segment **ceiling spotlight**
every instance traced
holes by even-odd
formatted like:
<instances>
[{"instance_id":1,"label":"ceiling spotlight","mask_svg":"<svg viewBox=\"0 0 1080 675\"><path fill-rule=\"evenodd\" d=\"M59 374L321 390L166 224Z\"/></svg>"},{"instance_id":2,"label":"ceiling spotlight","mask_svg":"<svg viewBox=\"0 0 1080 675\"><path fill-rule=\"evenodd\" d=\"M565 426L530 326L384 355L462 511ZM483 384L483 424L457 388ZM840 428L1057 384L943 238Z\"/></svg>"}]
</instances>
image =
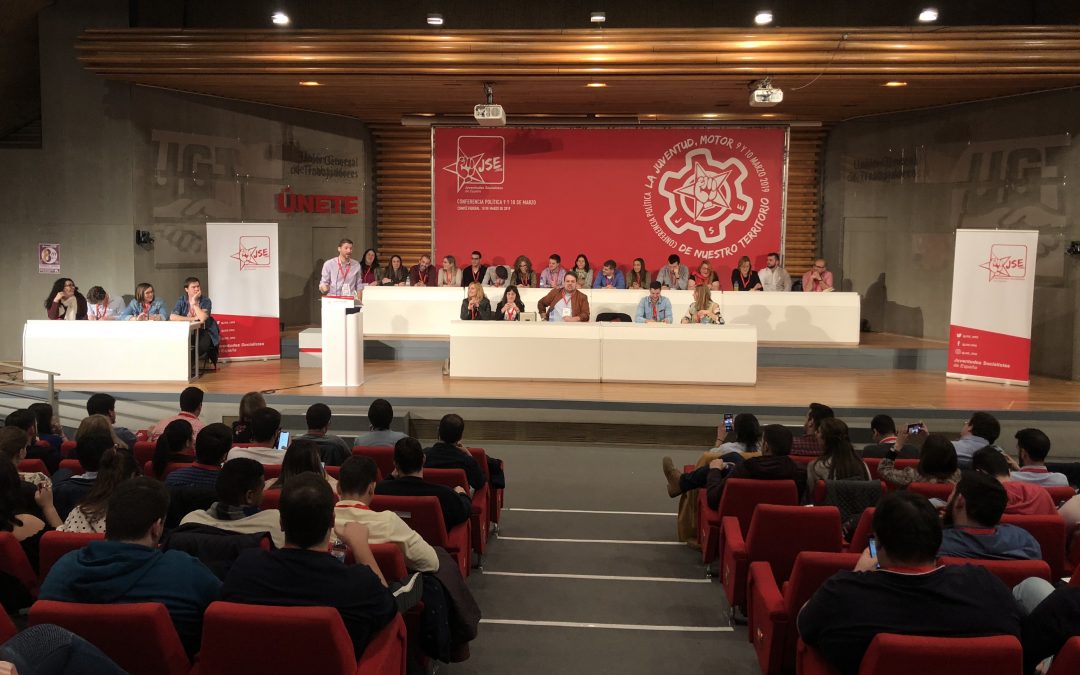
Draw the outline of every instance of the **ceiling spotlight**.
<instances>
[{"instance_id":1,"label":"ceiling spotlight","mask_svg":"<svg viewBox=\"0 0 1080 675\"><path fill-rule=\"evenodd\" d=\"M279 26L287 26L290 22L290 18L284 12L278 11L273 14L271 18L273 24Z\"/></svg>"},{"instance_id":2,"label":"ceiling spotlight","mask_svg":"<svg viewBox=\"0 0 1080 675\"><path fill-rule=\"evenodd\" d=\"M306 81L300 81L298 85L305 86L321 86L321 82L310 80Z\"/></svg>"},{"instance_id":3,"label":"ceiling spotlight","mask_svg":"<svg viewBox=\"0 0 1080 675\"><path fill-rule=\"evenodd\" d=\"M769 10L762 10L757 12L754 19L755 24L761 26L771 24L773 20L773 13Z\"/></svg>"},{"instance_id":4,"label":"ceiling spotlight","mask_svg":"<svg viewBox=\"0 0 1080 675\"><path fill-rule=\"evenodd\" d=\"M609 86L603 82L589 82L584 86L591 88L603 88Z\"/></svg>"},{"instance_id":5,"label":"ceiling spotlight","mask_svg":"<svg viewBox=\"0 0 1080 675\"><path fill-rule=\"evenodd\" d=\"M924 8L918 16L919 22L926 23L933 22L938 19L938 10L935 8Z\"/></svg>"},{"instance_id":6,"label":"ceiling spotlight","mask_svg":"<svg viewBox=\"0 0 1080 675\"><path fill-rule=\"evenodd\" d=\"M602 11L595 11L590 13L590 22L592 23L601 24L606 22L606 13Z\"/></svg>"},{"instance_id":7,"label":"ceiling spotlight","mask_svg":"<svg viewBox=\"0 0 1080 675\"><path fill-rule=\"evenodd\" d=\"M426 21L428 25L435 26L441 26L445 23L442 15L437 13L431 13L427 15Z\"/></svg>"},{"instance_id":8,"label":"ceiling spotlight","mask_svg":"<svg viewBox=\"0 0 1080 675\"><path fill-rule=\"evenodd\" d=\"M702 114L703 119L704 118L711 119L719 118L719 114L717 113L706 113Z\"/></svg>"},{"instance_id":9,"label":"ceiling spotlight","mask_svg":"<svg viewBox=\"0 0 1080 675\"><path fill-rule=\"evenodd\" d=\"M904 81L888 81L881 86L890 87L905 87L908 83Z\"/></svg>"}]
</instances>

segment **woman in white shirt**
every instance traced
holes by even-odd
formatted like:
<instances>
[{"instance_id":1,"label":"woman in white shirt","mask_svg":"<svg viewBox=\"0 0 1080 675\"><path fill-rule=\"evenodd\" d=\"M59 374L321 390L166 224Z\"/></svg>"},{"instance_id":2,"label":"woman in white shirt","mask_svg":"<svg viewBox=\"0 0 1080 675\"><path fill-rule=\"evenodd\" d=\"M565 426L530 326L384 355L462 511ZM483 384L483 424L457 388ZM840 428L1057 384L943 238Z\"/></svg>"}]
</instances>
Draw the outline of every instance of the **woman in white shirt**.
<instances>
[{"instance_id":1,"label":"woman in white shirt","mask_svg":"<svg viewBox=\"0 0 1080 675\"><path fill-rule=\"evenodd\" d=\"M442 258L442 268L439 272L437 278L437 286L461 287L461 283L462 271L456 267L456 260L454 256L449 255Z\"/></svg>"}]
</instances>

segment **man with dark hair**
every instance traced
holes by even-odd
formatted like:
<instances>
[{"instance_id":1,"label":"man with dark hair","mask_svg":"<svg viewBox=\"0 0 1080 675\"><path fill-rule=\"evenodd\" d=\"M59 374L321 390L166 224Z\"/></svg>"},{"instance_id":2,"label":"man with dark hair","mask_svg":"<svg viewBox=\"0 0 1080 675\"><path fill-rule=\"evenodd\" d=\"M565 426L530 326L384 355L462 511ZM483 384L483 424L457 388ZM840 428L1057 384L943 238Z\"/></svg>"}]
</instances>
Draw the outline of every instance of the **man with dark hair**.
<instances>
[{"instance_id":1,"label":"man with dark hair","mask_svg":"<svg viewBox=\"0 0 1080 675\"><path fill-rule=\"evenodd\" d=\"M115 447L115 443L111 435L101 432L91 432L83 435L77 442L75 452L84 472L79 475L73 475L65 479L59 478L54 480L53 489L53 502L61 519L66 519L71 510L90 493L96 481L101 459L105 451Z\"/></svg>"},{"instance_id":2,"label":"man with dark hair","mask_svg":"<svg viewBox=\"0 0 1080 675\"><path fill-rule=\"evenodd\" d=\"M232 445L232 432L230 427L221 423L213 423L203 428L196 437L195 445L196 461L190 466L175 470L166 477L165 482L166 487L191 487L214 488L218 479L222 465Z\"/></svg>"},{"instance_id":3,"label":"man with dark hair","mask_svg":"<svg viewBox=\"0 0 1080 675\"><path fill-rule=\"evenodd\" d=\"M960 469L970 468L972 455L979 449L994 444L1000 434L1000 424L994 416L985 412L975 412L963 426L959 440L952 441L957 453Z\"/></svg>"},{"instance_id":4,"label":"man with dark hair","mask_svg":"<svg viewBox=\"0 0 1080 675\"><path fill-rule=\"evenodd\" d=\"M203 563L184 552L173 550L163 552L157 549L169 503L169 495L162 483L148 477L135 477L118 485L109 500L105 541L92 541L85 547L62 556L52 568L41 586L40 599L69 602L106 604L121 603L160 602L166 606L187 653L192 657L198 652L204 611L209 604L218 598L221 583Z\"/></svg>"},{"instance_id":5,"label":"man with dark hair","mask_svg":"<svg viewBox=\"0 0 1080 675\"><path fill-rule=\"evenodd\" d=\"M506 286L509 278L510 271L508 267L504 265L494 265L488 267L483 280L483 286L490 286L500 288Z\"/></svg>"},{"instance_id":6,"label":"man with dark hair","mask_svg":"<svg viewBox=\"0 0 1080 675\"><path fill-rule=\"evenodd\" d=\"M450 469L459 468L465 471L469 484L474 491L482 488L486 482L486 478L480 466L465 446L461 443L465 425L463 419L458 414L446 414L440 421L438 429L438 441L431 447L425 450L425 468L444 469Z\"/></svg>"},{"instance_id":7,"label":"man with dark hair","mask_svg":"<svg viewBox=\"0 0 1080 675\"><path fill-rule=\"evenodd\" d=\"M59 449L50 445L49 447L38 447L39 433L49 434L50 430L39 430L37 426L37 417L31 409L19 409L12 412L5 418L4 425L19 428L26 432L29 438L26 459L39 459L43 461L51 474L56 474L61 460L61 454Z\"/></svg>"},{"instance_id":8,"label":"man with dark hair","mask_svg":"<svg viewBox=\"0 0 1080 675\"><path fill-rule=\"evenodd\" d=\"M95 393L88 398L86 405L87 415L101 414L109 418L113 426L113 430L117 437L127 445L129 449L133 449L134 445L137 441L135 434L126 428L116 425L116 413L115 409L116 399L112 396L106 393Z\"/></svg>"},{"instance_id":9,"label":"man with dark hair","mask_svg":"<svg viewBox=\"0 0 1080 675\"><path fill-rule=\"evenodd\" d=\"M169 423L176 420L183 419L191 424L194 433L196 437L205 424L199 418L202 409L204 393L199 387L189 386L183 390L180 396L180 412L176 415L163 419L153 426L150 431L150 441L155 442L164 432Z\"/></svg>"},{"instance_id":10,"label":"man with dark hair","mask_svg":"<svg viewBox=\"0 0 1080 675\"><path fill-rule=\"evenodd\" d=\"M999 524L1008 500L1005 489L995 477L976 472L967 472L956 486L946 506L942 543L937 555L945 556L985 559L1041 559L1041 548L1032 535L1022 528L1008 524Z\"/></svg>"},{"instance_id":11,"label":"man with dark hair","mask_svg":"<svg viewBox=\"0 0 1080 675\"><path fill-rule=\"evenodd\" d=\"M281 429L281 413L273 408L266 407L254 411L251 421L252 445L245 447L233 447L226 456L230 460L243 457L253 459L264 464L281 464L285 452L276 448Z\"/></svg>"},{"instance_id":12,"label":"man with dark hair","mask_svg":"<svg viewBox=\"0 0 1080 675\"><path fill-rule=\"evenodd\" d=\"M1008 588L987 569L977 566L936 566L936 556L942 538L937 511L924 496L902 490L885 496L876 508L872 525L877 543L877 558L865 550L854 571L841 571L825 582L804 606L798 616L798 630L803 641L816 648L843 675L856 675L864 654L875 636L880 633L943 637L964 637L994 635L1020 635L1020 614Z\"/></svg>"},{"instance_id":13,"label":"man with dark hair","mask_svg":"<svg viewBox=\"0 0 1080 675\"><path fill-rule=\"evenodd\" d=\"M318 446L321 459L326 466L340 466L351 454L351 446L338 436L327 434L332 416L332 411L326 404L317 403L309 406L305 416L308 429L307 433L296 437L296 440L311 440Z\"/></svg>"},{"instance_id":14,"label":"man with dark hair","mask_svg":"<svg viewBox=\"0 0 1080 675\"><path fill-rule=\"evenodd\" d=\"M762 284L762 290L766 292L787 292L791 290L792 284L789 273L780 265L780 254L777 252L772 252L767 255L766 267L758 271L759 278Z\"/></svg>"},{"instance_id":15,"label":"man with dark hair","mask_svg":"<svg viewBox=\"0 0 1080 675\"><path fill-rule=\"evenodd\" d=\"M972 458L972 470L995 477L1005 489L1008 499L1004 514L1011 515L1054 515L1058 513L1050 494L1045 488L1011 478L1008 458L996 448L986 447L975 452Z\"/></svg>"},{"instance_id":16,"label":"man with dark hair","mask_svg":"<svg viewBox=\"0 0 1080 675\"><path fill-rule=\"evenodd\" d=\"M653 280L649 286L649 294L640 299L634 317L635 323L666 323L670 324L674 321L671 301L661 293L662 286L660 282Z\"/></svg>"},{"instance_id":17,"label":"man with dark hair","mask_svg":"<svg viewBox=\"0 0 1080 675\"><path fill-rule=\"evenodd\" d=\"M614 260L610 259L604 262L601 272L596 277L593 282L593 289L607 288L622 289L626 288L625 278L622 271L618 270Z\"/></svg>"},{"instance_id":18,"label":"man with dark hair","mask_svg":"<svg viewBox=\"0 0 1080 675\"><path fill-rule=\"evenodd\" d=\"M471 254L470 261L471 265L463 270L461 286L466 288L471 283L482 283L486 280L487 266L482 264L482 255L480 251L474 250Z\"/></svg>"},{"instance_id":19,"label":"man with dark hair","mask_svg":"<svg viewBox=\"0 0 1080 675\"><path fill-rule=\"evenodd\" d=\"M262 499L265 484L263 464L248 458L238 458L227 461L218 474L216 484L216 500L208 509L192 511L182 518L181 524L196 523L244 534L268 532L277 547L284 546L285 541L280 522L279 512L275 509L260 510L259 505Z\"/></svg>"},{"instance_id":20,"label":"man with dark hair","mask_svg":"<svg viewBox=\"0 0 1080 675\"><path fill-rule=\"evenodd\" d=\"M333 296L353 296L364 287L361 271L361 263L351 258L354 243L349 238L342 238L337 248L338 256L324 262L319 279L319 292Z\"/></svg>"},{"instance_id":21,"label":"man with dark hair","mask_svg":"<svg viewBox=\"0 0 1080 675\"><path fill-rule=\"evenodd\" d=\"M431 259L429 254L422 254L418 260L418 264L412 267L409 271L409 282L411 286L428 287L434 287L436 284L435 271L431 264Z\"/></svg>"},{"instance_id":22,"label":"man with dark hair","mask_svg":"<svg viewBox=\"0 0 1080 675\"><path fill-rule=\"evenodd\" d=\"M397 613L395 598L387 588L369 547L367 528L358 522L349 522L336 534L352 550L357 565L343 565L329 553L331 537L334 533L334 494L325 480L314 474L301 474L289 481L283 489L280 507L280 520L285 538L285 548L270 551L246 550L233 564L222 588L222 600L250 604L284 606L327 606L337 609L353 642L355 657L359 659L372 635L389 623Z\"/></svg>"},{"instance_id":23,"label":"man with dark hair","mask_svg":"<svg viewBox=\"0 0 1080 675\"><path fill-rule=\"evenodd\" d=\"M879 413L872 418L870 426L874 443L864 446L862 453L862 458L884 458L895 446L897 442L897 433L895 423L891 416ZM899 451L896 458L901 459L918 459L920 455L918 447L906 443Z\"/></svg>"},{"instance_id":24,"label":"man with dark hair","mask_svg":"<svg viewBox=\"0 0 1080 675\"><path fill-rule=\"evenodd\" d=\"M817 430L824 420L834 417L834 412L829 406L818 403L810 403L804 424L804 435L797 437L793 439L791 454L798 456L818 456L823 452L817 436Z\"/></svg>"},{"instance_id":25,"label":"man with dark hair","mask_svg":"<svg viewBox=\"0 0 1080 675\"><path fill-rule=\"evenodd\" d=\"M394 447L397 441L407 436L401 432L389 430L394 417L393 408L389 401L380 398L373 401L369 406L368 417L370 424L370 432L356 438L354 445L368 447Z\"/></svg>"},{"instance_id":26,"label":"man with dark hair","mask_svg":"<svg viewBox=\"0 0 1080 675\"><path fill-rule=\"evenodd\" d=\"M539 287L544 288L551 288L558 289L563 287L566 274L566 270L561 267L561 259L560 255L556 253L552 253L549 257L549 262L547 267L541 271L539 278Z\"/></svg>"},{"instance_id":27,"label":"man with dark hair","mask_svg":"<svg viewBox=\"0 0 1080 675\"><path fill-rule=\"evenodd\" d=\"M395 469L391 477L379 482L375 489L375 495L406 496L433 496L438 497L443 514L445 526L448 530L468 520L471 513L471 501L465 490L460 486L451 489L445 486L423 481L424 453L418 440L410 437L406 437L396 442L394 450L394 459Z\"/></svg>"},{"instance_id":28,"label":"man with dark hair","mask_svg":"<svg viewBox=\"0 0 1080 675\"><path fill-rule=\"evenodd\" d=\"M790 457L793 435L789 430L781 425L772 424L764 427L760 455L735 464L719 459L712 460L709 465L706 490L707 502L711 509L718 509L724 487L729 478L738 478L762 480L796 480L797 466Z\"/></svg>"},{"instance_id":29,"label":"man with dark hair","mask_svg":"<svg viewBox=\"0 0 1080 675\"><path fill-rule=\"evenodd\" d=\"M689 274L689 270L686 265L682 265L679 255L672 253L668 258L667 265L658 271L656 280L659 281L664 289L679 290L686 290L688 286Z\"/></svg>"},{"instance_id":30,"label":"man with dark hair","mask_svg":"<svg viewBox=\"0 0 1080 675\"><path fill-rule=\"evenodd\" d=\"M342 465L338 486L340 498L335 509L335 529L342 530L348 522L358 522L367 526L369 544L396 543L402 550L408 569L421 572L434 572L439 570L439 561L435 550L416 532L393 511L373 511L369 507L374 496L378 469L372 458L362 456L352 456Z\"/></svg>"},{"instance_id":31,"label":"man with dark hair","mask_svg":"<svg viewBox=\"0 0 1080 675\"><path fill-rule=\"evenodd\" d=\"M1045 460L1051 450L1051 442L1047 435L1039 429L1031 428L1025 428L1015 433L1019 463L1014 465L1011 475L1011 479L1045 487L1069 486L1068 478L1062 473L1050 472L1045 465Z\"/></svg>"},{"instance_id":32,"label":"man with dark hair","mask_svg":"<svg viewBox=\"0 0 1080 675\"><path fill-rule=\"evenodd\" d=\"M209 354L212 362L216 363L216 349L220 342L220 333L218 325L212 314L212 301L204 294L199 278L191 276L185 279L183 287L184 292L177 300L170 316L170 321L185 321L198 323L202 326L198 336L197 354L200 358Z\"/></svg>"}]
</instances>

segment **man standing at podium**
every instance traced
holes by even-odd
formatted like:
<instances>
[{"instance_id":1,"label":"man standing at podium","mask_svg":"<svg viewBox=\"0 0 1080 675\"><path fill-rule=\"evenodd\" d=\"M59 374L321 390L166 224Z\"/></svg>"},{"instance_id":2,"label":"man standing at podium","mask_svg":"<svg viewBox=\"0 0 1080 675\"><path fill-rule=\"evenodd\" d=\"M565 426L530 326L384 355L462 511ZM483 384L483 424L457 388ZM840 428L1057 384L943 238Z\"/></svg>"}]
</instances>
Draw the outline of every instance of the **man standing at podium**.
<instances>
[{"instance_id":1,"label":"man standing at podium","mask_svg":"<svg viewBox=\"0 0 1080 675\"><path fill-rule=\"evenodd\" d=\"M334 296L355 296L363 287L363 283L360 277L360 263L351 259L353 243L349 238L344 238L339 242L338 251L339 256L325 262L322 268L319 285L319 289L322 294Z\"/></svg>"}]
</instances>

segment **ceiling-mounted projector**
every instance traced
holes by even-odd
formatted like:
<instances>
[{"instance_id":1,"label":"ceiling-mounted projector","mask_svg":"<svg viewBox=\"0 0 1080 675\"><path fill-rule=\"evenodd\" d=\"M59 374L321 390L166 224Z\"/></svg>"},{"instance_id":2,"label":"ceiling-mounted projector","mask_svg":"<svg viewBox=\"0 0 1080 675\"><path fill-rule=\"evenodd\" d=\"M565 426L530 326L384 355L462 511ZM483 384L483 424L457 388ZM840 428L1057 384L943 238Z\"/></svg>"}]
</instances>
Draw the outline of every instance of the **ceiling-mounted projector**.
<instances>
[{"instance_id":1,"label":"ceiling-mounted projector","mask_svg":"<svg viewBox=\"0 0 1080 675\"><path fill-rule=\"evenodd\" d=\"M769 107L777 105L783 101L783 92L780 88L773 87L769 78L765 78L750 84L751 89L749 103L750 107Z\"/></svg>"},{"instance_id":2,"label":"ceiling-mounted projector","mask_svg":"<svg viewBox=\"0 0 1080 675\"><path fill-rule=\"evenodd\" d=\"M500 104L479 104L474 107L474 117L480 126L506 126L506 117L504 109Z\"/></svg>"}]
</instances>

